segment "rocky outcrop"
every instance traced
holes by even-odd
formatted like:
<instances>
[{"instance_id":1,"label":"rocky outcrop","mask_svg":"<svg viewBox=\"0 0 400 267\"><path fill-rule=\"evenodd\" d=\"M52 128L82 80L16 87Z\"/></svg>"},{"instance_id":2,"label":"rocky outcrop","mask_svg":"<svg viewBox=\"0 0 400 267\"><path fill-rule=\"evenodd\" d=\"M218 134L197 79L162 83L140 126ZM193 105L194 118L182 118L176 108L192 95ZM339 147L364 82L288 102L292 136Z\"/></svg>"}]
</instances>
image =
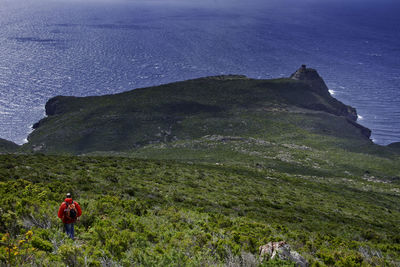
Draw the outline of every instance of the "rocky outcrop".
<instances>
[{"instance_id":1,"label":"rocky outcrop","mask_svg":"<svg viewBox=\"0 0 400 267\"><path fill-rule=\"evenodd\" d=\"M45 106L46 115L50 116L53 115L58 114L56 113L61 113L57 108L57 107L60 102L60 97L55 97L53 98L52 98L48 101L47 102Z\"/></svg>"},{"instance_id":2,"label":"rocky outcrop","mask_svg":"<svg viewBox=\"0 0 400 267\"><path fill-rule=\"evenodd\" d=\"M288 245L285 241L282 241L278 242L270 242L267 244L259 247L259 254L261 259L264 260L272 260L276 258L283 260L288 260L294 262L295 262L296 266L302 267L306 267L309 266L308 262L297 252L293 250L291 250L289 243Z\"/></svg>"},{"instance_id":3,"label":"rocky outcrop","mask_svg":"<svg viewBox=\"0 0 400 267\"><path fill-rule=\"evenodd\" d=\"M306 65L302 65L297 71L290 76L290 79L301 81L309 85L312 90L323 96L327 97L331 97L327 86L324 81L315 69L307 68ZM350 106L344 105L341 109L337 111L335 115L344 116L354 121L358 120L357 119L357 114L356 109ZM318 110L323 110L324 106L322 105L315 107L310 107Z\"/></svg>"},{"instance_id":4,"label":"rocky outcrop","mask_svg":"<svg viewBox=\"0 0 400 267\"><path fill-rule=\"evenodd\" d=\"M357 114L356 109L350 106L346 106L346 108L343 112L343 115L344 113L346 117L354 121L356 121L358 117Z\"/></svg>"},{"instance_id":5,"label":"rocky outcrop","mask_svg":"<svg viewBox=\"0 0 400 267\"><path fill-rule=\"evenodd\" d=\"M362 135L368 138L370 138L371 134L372 133L370 129L363 126L359 124L353 120L352 120L348 118L347 117L347 121L354 126L360 130Z\"/></svg>"},{"instance_id":6,"label":"rocky outcrop","mask_svg":"<svg viewBox=\"0 0 400 267\"><path fill-rule=\"evenodd\" d=\"M328 88L325 83L316 70L311 68L307 68L306 65L302 65L297 71L290 76L290 78L294 80L298 80L306 82L311 88L312 89L322 94L329 94Z\"/></svg>"},{"instance_id":7,"label":"rocky outcrop","mask_svg":"<svg viewBox=\"0 0 400 267\"><path fill-rule=\"evenodd\" d=\"M79 97L67 96L57 96L48 100L45 106L46 115L50 116L64 113L69 111L74 108L71 104Z\"/></svg>"}]
</instances>

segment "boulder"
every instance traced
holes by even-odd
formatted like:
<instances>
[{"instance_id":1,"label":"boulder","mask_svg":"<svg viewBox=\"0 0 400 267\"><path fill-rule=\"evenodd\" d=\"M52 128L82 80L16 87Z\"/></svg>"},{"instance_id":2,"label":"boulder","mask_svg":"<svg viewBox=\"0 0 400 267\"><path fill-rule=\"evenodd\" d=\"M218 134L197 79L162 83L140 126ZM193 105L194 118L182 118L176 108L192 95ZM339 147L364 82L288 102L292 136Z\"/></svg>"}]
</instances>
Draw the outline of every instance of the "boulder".
<instances>
[{"instance_id":1,"label":"boulder","mask_svg":"<svg viewBox=\"0 0 400 267\"><path fill-rule=\"evenodd\" d=\"M283 260L288 260L294 262L295 262L296 266L302 267L306 267L309 266L308 262L297 252L293 250L291 250L289 243L288 245L285 241L282 241L278 242L270 242L267 244L259 247L259 251L260 257L263 260L272 260L276 258Z\"/></svg>"}]
</instances>

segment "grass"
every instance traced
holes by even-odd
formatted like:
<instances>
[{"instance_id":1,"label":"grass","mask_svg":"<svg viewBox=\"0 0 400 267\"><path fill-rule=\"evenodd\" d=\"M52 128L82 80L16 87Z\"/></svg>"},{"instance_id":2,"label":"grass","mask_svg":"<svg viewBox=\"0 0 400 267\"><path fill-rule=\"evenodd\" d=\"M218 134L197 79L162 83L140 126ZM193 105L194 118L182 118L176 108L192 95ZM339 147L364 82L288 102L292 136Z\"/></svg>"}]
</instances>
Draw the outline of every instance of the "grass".
<instances>
[{"instance_id":1,"label":"grass","mask_svg":"<svg viewBox=\"0 0 400 267\"><path fill-rule=\"evenodd\" d=\"M251 168L244 166L229 166L204 163L182 163L174 161L145 160L116 157L87 157L30 155L2 155L1 160L1 212L0 229L3 234L9 233L12 240L18 240L30 229L37 242L30 245L34 250L28 260L19 254L9 259L2 249L2 261L23 264L36 262L71 265L71 263L99 265L105 263L127 265L218 265L245 259L257 263L258 247L270 241L285 240L312 264L349 266L351 261L355 266L368 265L395 265L399 263L400 247L399 206L400 186L386 181L370 180L353 175L345 177L297 174L291 174L266 168ZM77 226L78 241L70 243L60 231L61 226L56 213L66 191L72 191L85 212ZM69 250L74 250L76 257L72 257Z\"/></svg>"}]
</instances>

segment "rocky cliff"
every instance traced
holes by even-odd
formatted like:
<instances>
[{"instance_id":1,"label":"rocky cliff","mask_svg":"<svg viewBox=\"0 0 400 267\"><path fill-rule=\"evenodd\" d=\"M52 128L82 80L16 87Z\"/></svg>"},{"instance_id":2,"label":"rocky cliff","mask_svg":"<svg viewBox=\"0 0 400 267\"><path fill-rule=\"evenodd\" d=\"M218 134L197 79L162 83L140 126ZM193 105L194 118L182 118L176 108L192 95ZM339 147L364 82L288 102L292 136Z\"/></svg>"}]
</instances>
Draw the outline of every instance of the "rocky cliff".
<instances>
[{"instance_id":1,"label":"rocky cliff","mask_svg":"<svg viewBox=\"0 0 400 267\"><path fill-rule=\"evenodd\" d=\"M311 68L307 68L306 65L302 65L297 71L290 76L291 79L303 82L309 85L311 90L313 90L326 97L330 94L328 88L325 83L316 70ZM357 121L357 113L355 108L343 104L342 108L336 111L338 116L345 116L353 121ZM366 128L364 131L367 132ZM370 137L370 132L369 135Z\"/></svg>"}]
</instances>

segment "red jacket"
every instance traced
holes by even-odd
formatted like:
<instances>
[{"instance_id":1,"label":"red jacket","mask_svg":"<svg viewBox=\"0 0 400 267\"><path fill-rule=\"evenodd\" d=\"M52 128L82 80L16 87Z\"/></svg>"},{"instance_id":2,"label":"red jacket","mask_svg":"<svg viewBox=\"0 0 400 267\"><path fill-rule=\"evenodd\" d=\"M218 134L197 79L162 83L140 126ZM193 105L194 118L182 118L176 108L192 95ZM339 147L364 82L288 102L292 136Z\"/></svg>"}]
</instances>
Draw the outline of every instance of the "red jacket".
<instances>
[{"instance_id":1,"label":"red jacket","mask_svg":"<svg viewBox=\"0 0 400 267\"><path fill-rule=\"evenodd\" d=\"M58 213L58 217L63 220L61 221L66 224L73 223L77 220L75 218L75 220L68 218L68 219L64 217L64 211L67 207L67 202L70 204L74 203L77 210L77 217L81 216L82 212L80 207L78 203L72 200L72 198L66 198L65 201L60 206Z\"/></svg>"}]
</instances>

